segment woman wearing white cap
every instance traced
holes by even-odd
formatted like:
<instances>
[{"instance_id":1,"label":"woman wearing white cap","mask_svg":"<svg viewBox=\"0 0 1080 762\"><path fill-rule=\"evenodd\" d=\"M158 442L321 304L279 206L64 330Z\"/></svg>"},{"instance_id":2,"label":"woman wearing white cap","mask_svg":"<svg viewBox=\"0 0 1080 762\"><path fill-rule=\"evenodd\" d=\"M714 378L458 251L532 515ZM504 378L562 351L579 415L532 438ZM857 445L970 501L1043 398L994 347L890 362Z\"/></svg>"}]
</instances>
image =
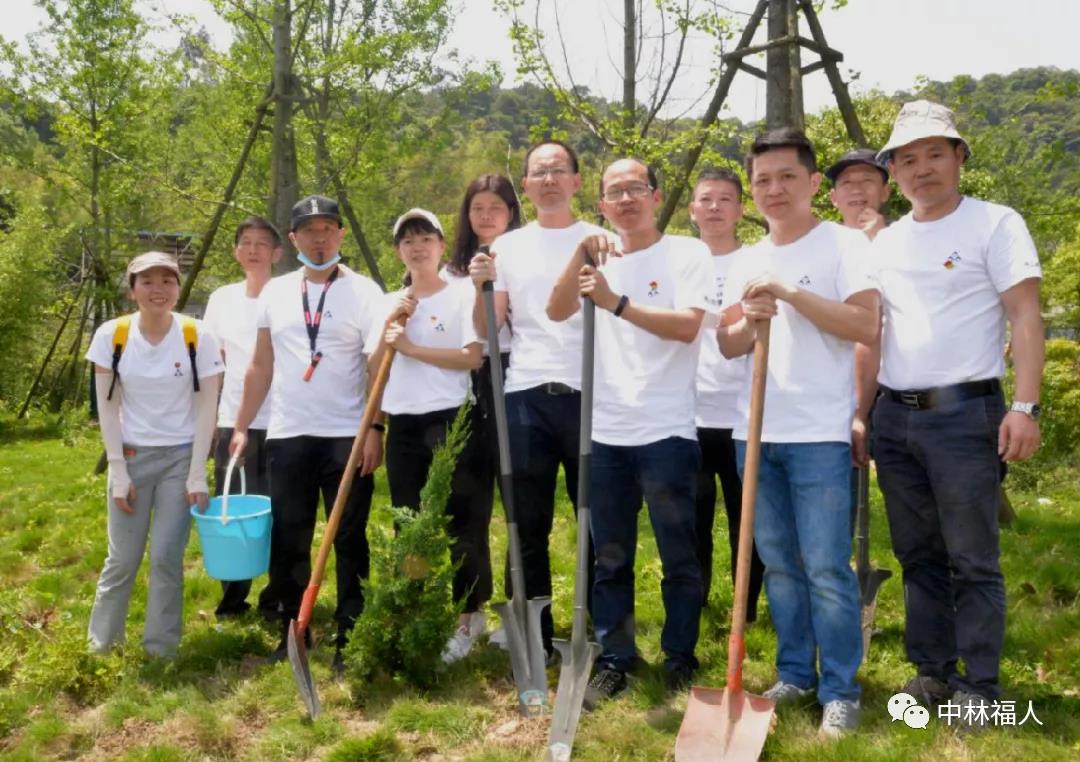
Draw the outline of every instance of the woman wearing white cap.
<instances>
[{"instance_id":1,"label":"woman wearing white cap","mask_svg":"<svg viewBox=\"0 0 1080 762\"><path fill-rule=\"evenodd\" d=\"M383 339L398 352L383 396L382 409L389 417L386 450L386 465L392 504L417 509L435 448L444 440L460 406L470 398L470 373L482 363L481 345L472 324L473 293L468 289L453 287L438 275L445 244L442 227L434 213L413 208L397 219L393 233L395 250L407 268L406 289L387 295L389 315ZM465 603L458 629L442 656L448 662L463 658L471 648L470 621L491 594L490 560L486 554L491 505L480 480L471 465L477 458L479 437L470 435L459 458L446 511L450 517L451 559L459 565L453 581L454 599ZM402 314L409 317L404 327L396 321Z\"/></svg>"},{"instance_id":2,"label":"woman wearing white cap","mask_svg":"<svg viewBox=\"0 0 1080 762\"><path fill-rule=\"evenodd\" d=\"M174 258L163 252L151 252L135 257L126 269L130 296L139 308L135 314L106 322L96 331L86 356L94 365L100 425L109 464L108 489L108 555L99 579L88 631L90 651L103 652L124 639L128 600L150 536L150 573L143 646L150 655L172 657L180 640L182 616L183 557L190 530L189 505L206 509L208 497L205 469L213 433L220 375L224 368L216 341L199 321L171 312L178 302L180 270Z\"/></svg>"}]
</instances>

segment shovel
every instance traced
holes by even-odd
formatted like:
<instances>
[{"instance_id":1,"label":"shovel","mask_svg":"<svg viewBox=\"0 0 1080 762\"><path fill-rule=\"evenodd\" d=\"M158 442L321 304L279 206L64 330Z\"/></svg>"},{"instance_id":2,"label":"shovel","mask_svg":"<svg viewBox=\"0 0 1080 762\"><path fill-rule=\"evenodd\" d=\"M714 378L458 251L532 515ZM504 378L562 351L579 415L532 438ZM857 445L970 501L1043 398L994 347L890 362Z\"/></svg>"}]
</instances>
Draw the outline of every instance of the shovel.
<instances>
[{"instance_id":1,"label":"shovel","mask_svg":"<svg viewBox=\"0 0 1080 762\"><path fill-rule=\"evenodd\" d=\"M581 397L577 526L577 547L573 621L570 641L556 640L554 644L561 654L561 667L552 721L549 732L548 749L550 762L569 762L585 693L592 667L601 650L600 644L587 641L586 624L589 543L592 406L593 390L595 304L587 297L583 305L583 351Z\"/></svg>"},{"instance_id":2,"label":"shovel","mask_svg":"<svg viewBox=\"0 0 1080 762\"><path fill-rule=\"evenodd\" d=\"M360 466L365 438L378 411L396 351L387 345L384 354L373 381L359 428L340 482L334 503L326 525L307 588L304 593L297 619L290 621L287 640L288 657L300 693L310 717L314 718L320 713L321 707L309 666L304 635L310 623L328 559L352 485L355 473Z\"/></svg>"},{"instance_id":3,"label":"shovel","mask_svg":"<svg viewBox=\"0 0 1080 762\"><path fill-rule=\"evenodd\" d=\"M864 660L868 651L872 635L876 608L876 597L881 584L893 575L890 570L872 568L869 556L869 468L858 468L856 527L856 571L860 594L862 639Z\"/></svg>"},{"instance_id":4,"label":"shovel","mask_svg":"<svg viewBox=\"0 0 1080 762\"><path fill-rule=\"evenodd\" d=\"M771 321L758 321L753 363L752 387L742 493L741 517L731 634L729 641L727 687L723 689L692 686L683 721L675 745L676 762L701 762L716 760L758 760L769 731L775 708L775 701L745 692L742 685L742 668L745 651L744 638L760 453Z\"/></svg>"},{"instance_id":5,"label":"shovel","mask_svg":"<svg viewBox=\"0 0 1080 762\"><path fill-rule=\"evenodd\" d=\"M548 702L546 668L546 654L543 647L540 620L541 613L552 602L549 597L526 599L523 565L513 497L512 469L504 394L502 370L494 303L493 283L489 280L483 284L482 291L487 327L489 352L500 466L500 484L506 519L510 575L513 594L509 602L493 605L503 622L521 714L528 716L537 716L545 712ZM479 252L487 254L489 250L487 246L481 246Z\"/></svg>"}]
</instances>

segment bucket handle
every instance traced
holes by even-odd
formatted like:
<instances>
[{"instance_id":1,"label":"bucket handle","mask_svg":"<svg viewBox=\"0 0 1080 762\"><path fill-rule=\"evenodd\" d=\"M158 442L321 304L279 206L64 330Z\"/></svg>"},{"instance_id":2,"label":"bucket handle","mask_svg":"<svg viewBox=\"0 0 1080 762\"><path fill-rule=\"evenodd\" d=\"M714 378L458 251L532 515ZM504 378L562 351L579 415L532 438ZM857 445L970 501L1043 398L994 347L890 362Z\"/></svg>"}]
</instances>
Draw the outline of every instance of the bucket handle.
<instances>
[{"instance_id":1,"label":"bucket handle","mask_svg":"<svg viewBox=\"0 0 1080 762\"><path fill-rule=\"evenodd\" d=\"M224 479L224 489L222 495L222 511L220 519L222 525L228 524L228 500L232 483L233 470L238 465L238 459L235 454L228 462ZM241 464L240 469L241 495L246 495L246 473L244 468Z\"/></svg>"}]
</instances>

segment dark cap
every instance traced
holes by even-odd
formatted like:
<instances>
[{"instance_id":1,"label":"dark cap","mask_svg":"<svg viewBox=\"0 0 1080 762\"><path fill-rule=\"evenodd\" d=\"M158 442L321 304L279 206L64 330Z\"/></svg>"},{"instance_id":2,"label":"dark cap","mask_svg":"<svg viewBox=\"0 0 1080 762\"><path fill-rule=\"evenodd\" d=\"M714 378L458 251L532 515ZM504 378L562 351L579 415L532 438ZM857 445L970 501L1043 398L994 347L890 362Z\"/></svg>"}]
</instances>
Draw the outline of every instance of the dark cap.
<instances>
[{"instance_id":1,"label":"dark cap","mask_svg":"<svg viewBox=\"0 0 1080 762\"><path fill-rule=\"evenodd\" d=\"M319 195L310 195L297 202L292 208L290 215L290 231L294 231L305 221L312 218L321 217L332 219L340 226L342 226L342 220L337 202L330 198Z\"/></svg>"},{"instance_id":2,"label":"dark cap","mask_svg":"<svg viewBox=\"0 0 1080 762\"><path fill-rule=\"evenodd\" d=\"M824 174L834 186L839 176L846 168L858 164L864 164L878 170L882 174L884 182L888 182L889 177L887 169L877 160L876 153L870 149L861 148L846 152L836 163L827 168Z\"/></svg>"}]
</instances>

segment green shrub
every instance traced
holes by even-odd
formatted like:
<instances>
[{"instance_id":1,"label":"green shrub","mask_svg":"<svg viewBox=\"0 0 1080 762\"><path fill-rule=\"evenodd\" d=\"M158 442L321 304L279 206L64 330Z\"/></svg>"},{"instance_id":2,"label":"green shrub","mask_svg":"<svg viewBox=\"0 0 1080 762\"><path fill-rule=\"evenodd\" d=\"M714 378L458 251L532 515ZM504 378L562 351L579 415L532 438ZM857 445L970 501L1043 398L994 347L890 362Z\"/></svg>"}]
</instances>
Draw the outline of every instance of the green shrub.
<instances>
[{"instance_id":1,"label":"green shrub","mask_svg":"<svg viewBox=\"0 0 1080 762\"><path fill-rule=\"evenodd\" d=\"M379 675L400 678L421 688L434 684L444 667L440 654L454 630L460 606L452 600L452 582L454 567L450 560L450 542L447 534L448 518L445 512L456 462L467 435L467 406L462 406L449 432L446 442L436 450L421 497L420 511L393 508L398 531L395 537L383 530L372 537L372 574L365 586L365 607L354 628L345 652L347 672L358 684Z\"/></svg>"},{"instance_id":2,"label":"green shrub","mask_svg":"<svg viewBox=\"0 0 1080 762\"><path fill-rule=\"evenodd\" d=\"M381 729L373 734L362 738L352 738L342 741L331 750L324 759L324 762L397 762L408 758L393 733L385 729Z\"/></svg>"},{"instance_id":3,"label":"green shrub","mask_svg":"<svg viewBox=\"0 0 1080 762\"><path fill-rule=\"evenodd\" d=\"M1041 404L1043 412L1040 423L1042 445L1037 454L1027 461L1010 465L1010 482L1024 490L1036 490L1045 479L1059 467L1075 462L1078 458L1077 448L1080 443L1080 344L1066 339L1051 339L1046 342L1046 363L1041 385ZM1007 392L1006 399L1012 400L1013 374L1011 368L1006 379Z\"/></svg>"}]
</instances>

